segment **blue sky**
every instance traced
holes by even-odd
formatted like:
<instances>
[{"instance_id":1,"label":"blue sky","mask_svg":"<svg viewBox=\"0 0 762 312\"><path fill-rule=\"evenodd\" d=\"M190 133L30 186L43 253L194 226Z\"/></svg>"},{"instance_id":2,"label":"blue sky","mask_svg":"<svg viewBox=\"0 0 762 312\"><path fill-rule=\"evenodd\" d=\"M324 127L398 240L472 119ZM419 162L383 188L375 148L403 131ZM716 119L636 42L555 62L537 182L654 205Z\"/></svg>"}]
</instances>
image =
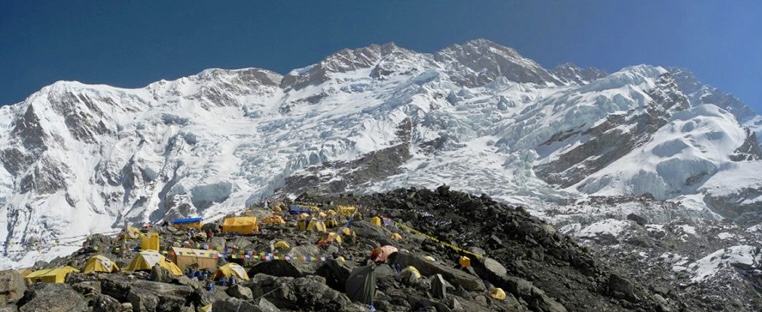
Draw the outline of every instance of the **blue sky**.
<instances>
[{"instance_id":1,"label":"blue sky","mask_svg":"<svg viewBox=\"0 0 762 312\"><path fill-rule=\"evenodd\" d=\"M762 17L762 1L663 1L659 0L615 1L249 1L34 1L3 0L0 4L0 104L14 104L44 86L59 80L75 80L87 83L101 83L124 87L140 87L160 79L173 79L213 67L227 68L262 67L282 73L317 62L326 55L341 49L393 41L403 47L422 52L432 52L453 44L477 38L485 38L513 48L548 68L569 61L585 66L594 66L614 71L626 66L644 63L657 65L689 67L703 81L735 95L758 111L762 113Z\"/></svg>"}]
</instances>

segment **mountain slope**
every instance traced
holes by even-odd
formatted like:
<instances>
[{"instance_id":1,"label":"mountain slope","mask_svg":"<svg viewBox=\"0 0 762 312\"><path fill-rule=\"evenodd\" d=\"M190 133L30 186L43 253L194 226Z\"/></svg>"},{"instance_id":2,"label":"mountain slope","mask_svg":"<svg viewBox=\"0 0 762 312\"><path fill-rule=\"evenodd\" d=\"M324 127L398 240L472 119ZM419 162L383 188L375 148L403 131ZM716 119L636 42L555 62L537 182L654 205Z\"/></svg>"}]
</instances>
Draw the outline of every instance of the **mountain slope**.
<instances>
[{"instance_id":1,"label":"mountain slope","mask_svg":"<svg viewBox=\"0 0 762 312\"><path fill-rule=\"evenodd\" d=\"M571 204L588 194L621 196L646 192L667 200L693 196L696 202L719 191L708 185L736 166L755 166L760 153L753 136L723 109L710 104L695 105L666 68L643 65L625 68L613 74L572 68L549 71L513 50L485 40L475 40L431 54L418 53L390 44L340 51L315 64L283 75L256 68L233 70L212 69L173 81L160 81L135 90L62 81L44 88L20 103L1 108L0 145L1 177L0 237L5 243L4 256L22 265L72 249L81 235L109 230L123 223L158 222L182 216L220 217L276 195L288 195L313 190L336 192L373 192L405 186L435 187L444 183L463 191L486 194L513 203ZM47 254L27 254L26 250L52 246L59 248ZM634 164L647 163L642 171L631 170ZM732 203L734 195L722 199Z\"/></svg>"}]
</instances>

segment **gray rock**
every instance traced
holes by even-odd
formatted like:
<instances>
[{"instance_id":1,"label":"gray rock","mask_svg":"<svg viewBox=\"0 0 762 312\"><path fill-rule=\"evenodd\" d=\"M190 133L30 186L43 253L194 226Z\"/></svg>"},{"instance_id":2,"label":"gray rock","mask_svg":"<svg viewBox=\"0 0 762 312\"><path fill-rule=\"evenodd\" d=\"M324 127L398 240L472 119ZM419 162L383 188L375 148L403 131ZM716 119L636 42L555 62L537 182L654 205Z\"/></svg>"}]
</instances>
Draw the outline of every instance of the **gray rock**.
<instances>
[{"instance_id":1,"label":"gray rock","mask_svg":"<svg viewBox=\"0 0 762 312\"><path fill-rule=\"evenodd\" d=\"M641 226L645 226L646 225L648 221L644 218L634 213L630 213L627 217L627 219L635 222L639 225Z\"/></svg>"},{"instance_id":2,"label":"gray rock","mask_svg":"<svg viewBox=\"0 0 762 312\"><path fill-rule=\"evenodd\" d=\"M32 286L26 291L22 300L24 303L19 310L21 312L41 312L45 311L54 312L76 312L88 310L87 304L83 296L73 290L71 286L67 284L56 284L40 283Z\"/></svg>"},{"instance_id":3,"label":"gray rock","mask_svg":"<svg viewBox=\"0 0 762 312\"><path fill-rule=\"evenodd\" d=\"M72 285L73 289L86 297L93 297L99 295L101 292L101 286L100 282L96 281L84 281Z\"/></svg>"},{"instance_id":4,"label":"gray rock","mask_svg":"<svg viewBox=\"0 0 762 312\"><path fill-rule=\"evenodd\" d=\"M191 296L191 302L195 305L199 307L207 306L207 305L211 304L215 301L213 296L212 293L200 288L196 288ZM217 292L220 293L224 293L222 292Z\"/></svg>"},{"instance_id":5,"label":"gray rock","mask_svg":"<svg viewBox=\"0 0 762 312\"><path fill-rule=\"evenodd\" d=\"M483 257L486 255L486 251L484 251L484 249L477 247L474 246L467 248L468 251L481 257Z\"/></svg>"},{"instance_id":6,"label":"gray rock","mask_svg":"<svg viewBox=\"0 0 762 312\"><path fill-rule=\"evenodd\" d=\"M464 308L463 307L457 299L453 298L451 298L449 302L449 305L450 311L455 312L465 312Z\"/></svg>"},{"instance_id":7,"label":"gray rock","mask_svg":"<svg viewBox=\"0 0 762 312\"><path fill-rule=\"evenodd\" d=\"M124 310L122 305L114 298L108 295L98 294L95 298L93 302L93 312L121 312ZM129 310L132 311L132 309Z\"/></svg>"},{"instance_id":8,"label":"gray rock","mask_svg":"<svg viewBox=\"0 0 762 312\"><path fill-rule=\"evenodd\" d=\"M147 290L154 294L158 296L174 296L183 298L187 298L191 296L194 292L193 288L189 286L185 285L181 285L162 283L155 282L139 280L132 283L133 289L135 287Z\"/></svg>"},{"instance_id":9,"label":"gray rock","mask_svg":"<svg viewBox=\"0 0 762 312\"><path fill-rule=\"evenodd\" d=\"M292 256L297 257L309 256L313 257L317 255L325 254L318 247L313 244L309 244L307 245L302 245L294 247L289 252ZM315 274L318 268L322 265L321 261L311 261L307 262L303 261L292 261L293 266L303 275L310 275Z\"/></svg>"},{"instance_id":10,"label":"gray rock","mask_svg":"<svg viewBox=\"0 0 762 312\"><path fill-rule=\"evenodd\" d=\"M162 267L157 264L153 266L151 270L151 274L153 277L153 281L165 283L171 282L173 278L172 274L165 268Z\"/></svg>"},{"instance_id":11,"label":"gray rock","mask_svg":"<svg viewBox=\"0 0 762 312\"><path fill-rule=\"evenodd\" d=\"M242 237L237 237L232 240L230 240L226 242L226 246L230 248L240 249L244 249L244 248L252 243L251 241Z\"/></svg>"},{"instance_id":12,"label":"gray rock","mask_svg":"<svg viewBox=\"0 0 762 312\"><path fill-rule=\"evenodd\" d=\"M149 291L141 288L132 287L127 295L127 299L132 306L134 312L156 312L159 304L159 298Z\"/></svg>"},{"instance_id":13,"label":"gray rock","mask_svg":"<svg viewBox=\"0 0 762 312\"><path fill-rule=\"evenodd\" d=\"M622 298L631 302L634 302L638 300L637 296L635 294L635 289L632 283L628 280L616 274L610 274L607 282L609 293L616 298Z\"/></svg>"},{"instance_id":14,"label":"gray rock","mask_svg":"<svg viewBox=\"0 0 762 312\"><path fill-rule=\"evenodd\" d=\"M216 248L220 248L218 247L225 248L226 244L226 239L223 237L213 237L210 241L209 243L213 245Z\"/></svg>"},{"instance_id":15,"label":"gray rock","mask_svg":"<svg viewBox=\"0 0 762 312\"><path fill-rule=\"evenodd\" d=\"M221 232L220 226L216 223L207 223L202 226L201 230L205 232L207 231L211 231L213 234L217 234Z\"/></svg>"},{"instance_id":16,"label":"gray rock","mask_svg":"<svg viewBox=\"0 0 762 312\"><path fill-rule=\"evenodd\" d=\"M121 305L123 309L123 311L133 311L133 307L131 303L127 302L123 302L125 303L121 303Z\"/></svg>"},{"instance_id":17,"label":"gray rock","mask_svg":"<svg viewBox=\"0 0 762 312\"><path fill-rule=\"evenodd\" d=\"M253 299L253 295L251 289L241 285L242 284L239 284L232 286L227 289L226 293L232 297L245 300L249 300Z\"/></svg>"},{"instance_id":18,"label":"gray rock","mask_svg":"<svg viewBox=\"0 0 762 312\"><path fill-rule=\"evenodd\" d=\"M530 282L520 278L509 276L507 276L497 285L519 298L520 298L529 303L530 308L541 311L554 312L565 312L568 310L565 307L554 299L546 295L544 291L536 287Z\"/></svg>"},{"instance_id":19,"label":"gray rock","mask_svg":"<svg viewBox=\"0 0 762 312\"><path fill-rule=\"evenodd\" d=\"M101 285L101 292L116 299L121 302L127 301L127 295L131 287L130 282L125 276L121 275L113 274L99 276Z\"/></svg>"},{"instance_id":20,"label":"gray rock","mask_svg":"<svg viewBox=\"0 0 762 312\"><path fill-rule=\"evenodd\" d=\"M653 297L655 299L659 306L659 310L662 312L667 312L671 311L669 302L659 294L654 294Z\"/></svg>"},{"instance_id":21,"label":"gray rock","mask_svg":"<svg viewBox=\"0 0 762 312\"><path fill-rule=\"evenodd\" d=\"M9 305L0 306L0 312L17 312L19 311L17 306L13 304L9 304Z\"/></svg>"},{"instance_id":22,"label":"gray rock","mask_svg":"<svg viewBox=\"0 0 762 312\"><path fill-rule=\"evenodd\" d=\"M263 298L258 299L254 302L247 301L235 298L229 298L229 299L217 301L212 305L212 311L217 312L239 312L243 311L258 312L277 312L282 311L270 302Z\"/></svg>"},{"instance_id":23,"label":"gray rock","mask_svg":"<svg viewBox=\"0 0 762 312\"><path fill-rule=\"evenodd\" d=\"M15 302L22 298L27 288L22 275L17 270L7 270L3 271L0 271L0 306Z\"/></svg>"}]
</instances>

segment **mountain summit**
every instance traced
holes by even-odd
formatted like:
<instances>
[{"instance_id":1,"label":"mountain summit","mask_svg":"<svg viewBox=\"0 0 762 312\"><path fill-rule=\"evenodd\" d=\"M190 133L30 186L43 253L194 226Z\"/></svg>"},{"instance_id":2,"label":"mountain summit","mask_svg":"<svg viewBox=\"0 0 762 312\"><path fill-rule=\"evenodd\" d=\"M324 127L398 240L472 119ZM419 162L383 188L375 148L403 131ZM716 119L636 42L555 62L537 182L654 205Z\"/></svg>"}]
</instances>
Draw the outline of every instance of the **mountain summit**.
<instances>
[{"instance_id":1,"label":"mountain summit","mask_svg":"<svg viewBox=\"0 0 762 312\"><path fill-rule=\"evenodd\" d=\"M593 196L647 196L674 203L673 213L756 221L762 182L754 173L762 166L756 134L738 123L757 116L741 102L695 80L686 71L646 65L628 67L611 74L566 64L550 71L511 49L480 38L430 54L403 49L392 43L339 51L312 65L283 75L257 68L235 70L213 69L172 81L158 81L138 90L60 81L42 89L18 104L0 107L0 218L6 226L0 228L4 266L25 265L72 251L70 237L110 231L124 221L156 223L184 216L218 218L273 196L293 196L305 192L377 192L405 186L435 187L445 183L465 192L484 193L502 201L535 207L541 213L568 207ZM47 254L27 252L45 246Z\"/></svg>"}]
</instances>

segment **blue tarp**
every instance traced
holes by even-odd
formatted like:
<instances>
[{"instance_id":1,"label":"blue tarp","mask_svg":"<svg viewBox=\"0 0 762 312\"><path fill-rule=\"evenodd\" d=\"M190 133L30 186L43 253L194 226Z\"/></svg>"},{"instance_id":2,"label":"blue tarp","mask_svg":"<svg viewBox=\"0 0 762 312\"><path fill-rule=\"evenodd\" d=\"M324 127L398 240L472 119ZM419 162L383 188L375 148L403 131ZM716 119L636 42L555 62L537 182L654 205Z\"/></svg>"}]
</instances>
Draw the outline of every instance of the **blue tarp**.
<instances>
[{"instance_id":1,"label":"blue tarp","mask_svg":"<svg viewBox=\"0 0 762 312\"><path fill-rule=\"evenodd\" d=\"M185 218L183 219L176 219L171 223L175 224L184 224L201 222L202 220L202 218Z\"/></svg>"},{"instance_id":2,"label":"blue tarp","mask_svg":"<svg viewBox=\"0 0 762 312\"><path fill-rule=\"evenodd\" d=\"M311 212L310 208L302 206L294 205L293 204L289 206L289 213L293 215L301 214L302 213L306 213L311 214Z\"/></svg>"}]
</instances>

